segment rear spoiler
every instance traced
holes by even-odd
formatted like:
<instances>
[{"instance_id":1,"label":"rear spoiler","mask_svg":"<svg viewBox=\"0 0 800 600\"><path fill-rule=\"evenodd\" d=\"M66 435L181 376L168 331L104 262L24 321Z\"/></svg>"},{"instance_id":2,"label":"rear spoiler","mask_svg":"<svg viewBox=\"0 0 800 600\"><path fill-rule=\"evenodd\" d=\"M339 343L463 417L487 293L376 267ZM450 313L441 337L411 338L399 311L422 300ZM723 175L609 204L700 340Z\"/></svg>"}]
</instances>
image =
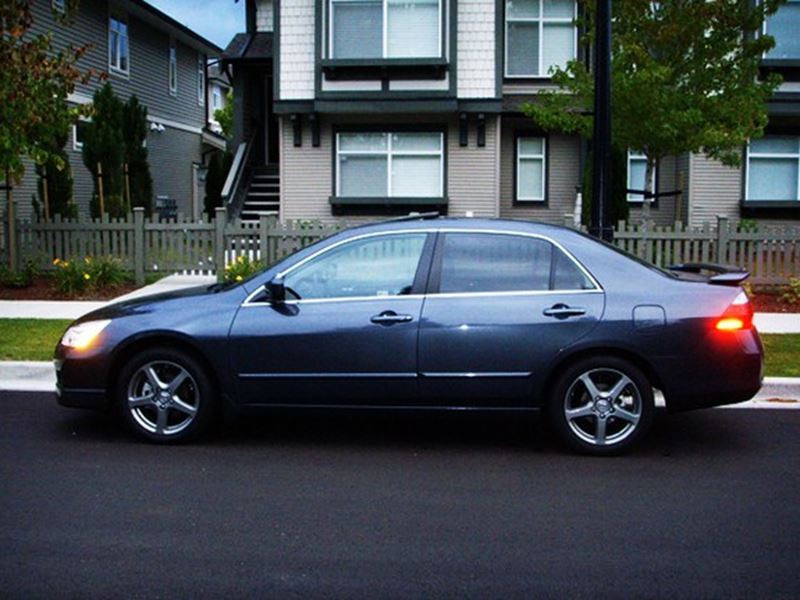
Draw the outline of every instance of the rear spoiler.
<instances>
[{"instance_id":1,"label":"rear spoiler","mask_svg":"<svg viewBox=\"0 0 800 600\"><path fill-rule=\"evenodd\" d=\"M742 282L749 277L749 273L737 266L731 265L724 265L709 263L682 263L670 266L668 270L673 271L702 275L704 271L714 273L708 277L708 283L719 285L737 286Z\"/></svg>"}]
</instances>

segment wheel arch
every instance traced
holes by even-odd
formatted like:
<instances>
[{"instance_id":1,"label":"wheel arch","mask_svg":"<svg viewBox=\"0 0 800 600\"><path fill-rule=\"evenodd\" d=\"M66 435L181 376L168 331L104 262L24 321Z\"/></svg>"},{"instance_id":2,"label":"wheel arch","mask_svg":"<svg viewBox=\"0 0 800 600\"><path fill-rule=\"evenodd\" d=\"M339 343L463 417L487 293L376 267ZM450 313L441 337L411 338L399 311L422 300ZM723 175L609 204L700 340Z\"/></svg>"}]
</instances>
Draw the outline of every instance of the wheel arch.
<instances>
[{"instance_id":1,"label":"wheel arch","mask_svg":"<svg viewBox=\"0 0 800 600\"><path fill-rule=\"evenodd\" d=\"M121 344L111 358L106 385L106 394L111 403L114 393L119 381L119 376L125 363L138 353L149 348L160 347L165 347L185 352L198 361L208 375L217 397L221 399L226 397L223 391L221 377L212 362L193 339L180 333L165 331L152 331L132 337Z\"/></svg>"},{"instance_id":2,"label":"wheel arch","mask_svg":"<svg viewBox=\"0 0 800 600\"><path fill-rule=\"evenodd\" d=\"M583 359L599 356L611 356L629 361L641 370L653 387L662 391L668 403L668 393L664 386L663 380L652 363L637 353L629 349L610 345L598 345L600 346L583 347L564 354L553 364L538 391L540 406L545 407L547 397L561 372L569 366Z\"/></svg>"}]
</instances>

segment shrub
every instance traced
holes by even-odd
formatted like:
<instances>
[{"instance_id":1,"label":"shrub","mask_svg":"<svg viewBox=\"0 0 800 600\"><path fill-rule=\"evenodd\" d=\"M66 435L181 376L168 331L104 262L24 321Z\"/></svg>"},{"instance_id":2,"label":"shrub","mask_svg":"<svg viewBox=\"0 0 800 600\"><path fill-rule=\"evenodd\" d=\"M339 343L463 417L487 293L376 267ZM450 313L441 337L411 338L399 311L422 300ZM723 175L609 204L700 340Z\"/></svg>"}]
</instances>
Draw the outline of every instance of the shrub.
<instances>
[{"instance_id":1,"label":"shrub","mask_svg":"<svg viewBox=\"0 0 800 600\"><path fill-rule=\"evenodd\" d=\"M788 284L782 288L780 296L780 301L791 306L800 306L800 278L791 277L789 280Z\"/></svg>"},{"instance_id":2,"label":"shrub","mask_svg":"<svg viewBox=\"0 0 800 600\"><path fill-rule=\"evenodd\" d=\"M225 269L224 278L224 282L237 283L243 281L261 270L263 266L261 262L257 260L251 260L249 256L239 255L235 261L227 265Z\"/></svg>"},{"instance_id":3,"label":"shrub","mask_svg":"<svg viewBox=\"0 0 800 600\"><path fill-rule=\"evenodd\" d=\"M29 258L25 262L22 268L13 272L5 266L0 267L0 283L3 287L18 288L22 288L29 287L40 272L37 263Z\"/></svg>"},{"instance_id":4,"label":"shrub","mask_svg":"<svg viewBox=\"0 0 800 600\"><path fill-rule=\"evenodd\" d=\"M53 264L57 267L54 276L56 288L64 294L73 295L91 290L102 290L117 287L129 281L129 275L124 269L121 260L113 257L92 257L88 256L82 259L70 260L54 259Z\"/></svg>"}]
</instances>

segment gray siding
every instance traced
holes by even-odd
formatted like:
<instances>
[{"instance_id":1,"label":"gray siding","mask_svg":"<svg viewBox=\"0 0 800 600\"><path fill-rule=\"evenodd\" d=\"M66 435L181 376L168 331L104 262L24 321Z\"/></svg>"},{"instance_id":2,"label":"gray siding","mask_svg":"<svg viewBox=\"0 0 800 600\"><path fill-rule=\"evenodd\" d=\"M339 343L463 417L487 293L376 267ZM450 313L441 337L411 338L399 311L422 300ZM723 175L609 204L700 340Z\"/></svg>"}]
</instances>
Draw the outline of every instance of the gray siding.
<instances>
[{"instance_id":1,"label":"gray siding","mask_svg":"<svg viewBox=\"0 0 800 600\"><path fill-rule=\"evenodd\" d=\"M657 226L669 226L673 225L676 219L676 210L677 198L674 196L667 196L659 199L655 205L651 205L650 218ZM657 186L659 192L672 192L677 190L676 183L676 161L675 157L666 157L661 162L658 169ZM629 220L635 222L641 219L642 209L640 204L632 203L630 203Z\"/></svg>"},{"instance_id":2,"label":"gray siding","mask_svg":"<svg viewBox=\"0 0 800 600\"><path fill-rule=\"evenodd\" d=\"M179 41L176 42L178 62L178 96L169 96L168 71L169 34L129 15L130 73L128 78L110 72L108 79L117 94L124 100L134 93L148 109L150 115L202 129L206 122L204 106L198 105L197 90L197 51ZM66 26L56 23L49 8L50 2L34 2L34 33L54 31L54 48L59 49L71 45L79 46L88 42L93 45L79 63L80 68L92 68L103 73L108 72L108 3L102 0L82 0L71 24ZM81 85L76 88L76 94L89 97L103 84L95 79L87 85Z\"/></svg>"},{"instance_id":3,"label":"gray siding","mask_svg":"<svg viewBox=\"0 0 800 600\"><path fill-rule=\"evenodd\" d=\"M742 191L742 170L725 166L719 162L701 154L692 154L691 159L691 225L700 225L705 222L715 222L718 215L726 216L734 220L739 220L739 208Z\"/></svg>"},{"instance_id":4,"label":"gray siding","mask_svg":"<svg viewBox=\"0 0 800 600\"><path fill-rule=\"evenodd\" d=\"M286 119L282 119L281 154L281 220L320 219L327 221L335 221L329 202L333 187L333 126L349 124L390 124L412 123L416 125L444 125L447 129L447 186L446 193L449 199L448 213L460 217L470 210L477 216L497 216L497 210L496 127L492 119L487 120L485 147L477 148L474 126L471 131L469 147L459 147L456 117L420 116L410 122L409 117L387 115L358 117L350 115L342 115L335 118L324 116L321 120L321 142L318 148L312 147L310 126L304 122L302 147L294 148L292 124ZM348 221L363 220L350 217L342 217Z\"/></svg>"},{"instance_id":5,"label":"gray siding","mask_svg":"<svg viewBox=\"0 0 800 600\"><path fill-rule=\"evenodd\" d=\"M190 216L192 212L192 164L202 162L202 146L200 136L188 132L167 128L164 132L148 135L148 157L151 168L154 196L165 195L177 200L178 206L178 211Z\"/></svg>"},{"instance_id":6,"label":"gray siding","mask_svg":"<svg viewBox=\"0 0 800 600\"><path fill-rule=\"evenodd\" d=\"M555 134L550 134L548 142L547 173L547 203L526 203L514 204L515 132L533 129L529 119L502 119L500 177L500 216L504 218L529 219L558 224L563 224L565 214L573 214L576 200L576 188L580 183L580 141L578 137Z\"/></svg>"},{"instance_id":7,"label":"gray siding","mask_svg":"<svg viewBox=\"0 0 800 600\"><path fill-rule=\"evenodd\" d=\"M192 188L192 163L202 161L200 130L206 125L206 105L199 105L197 92L198 74L197 69L198 51L176 39L178 67L178 96L170 96L168 82L168 58L170 35L135 17L128 15L130 54L130 75L126 77L111 73L107 77L117 95L125 101L134 93L146 107L151 121L165 122L165 131L148 133L148 156L154 183L154 195L166 195L178 201L179 209L189 214L191 210ZM88 42L93 45L78 64L83 69L91 68L103 73L108 72L108 2L101 0L82 0L71 24L65 26L57 23L51 14L49 2L42 1L33 3L34 33L54 32L54 49L59 50L71 45L78 46ZM88 216L93 186L91 173L84 167L80 150L73 150L73 134L71 130L66 147L74 179L74 197L82 216ZM15 190L19 216L26 218L32 214L31 196L37 193L36 176L32 161L26 161L26 174ZM79 101L89 100L102 83L96 80L76 87L75 99Z\"/></svg>"}]
</instances>

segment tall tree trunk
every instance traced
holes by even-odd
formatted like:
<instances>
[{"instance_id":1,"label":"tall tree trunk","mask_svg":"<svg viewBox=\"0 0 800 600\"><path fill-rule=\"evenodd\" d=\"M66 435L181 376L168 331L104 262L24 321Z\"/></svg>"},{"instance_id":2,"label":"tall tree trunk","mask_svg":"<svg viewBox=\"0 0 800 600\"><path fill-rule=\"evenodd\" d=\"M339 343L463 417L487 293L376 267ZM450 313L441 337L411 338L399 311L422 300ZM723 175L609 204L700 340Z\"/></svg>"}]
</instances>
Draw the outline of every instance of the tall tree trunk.
<instances>
[{"instance_id":1,"label":"tall tree trunk","mask_svg":"<svg viewBox=\"0 0 800 600\"><path fill-rule=\"evenodd\" d=\"M655 159L648 156L645 174L645 190L642 207L642 219L646 222L650 220L650 206L653 199L650 195L655 191L653 186L656 163Z\"/></svg>"}]
</instances>

